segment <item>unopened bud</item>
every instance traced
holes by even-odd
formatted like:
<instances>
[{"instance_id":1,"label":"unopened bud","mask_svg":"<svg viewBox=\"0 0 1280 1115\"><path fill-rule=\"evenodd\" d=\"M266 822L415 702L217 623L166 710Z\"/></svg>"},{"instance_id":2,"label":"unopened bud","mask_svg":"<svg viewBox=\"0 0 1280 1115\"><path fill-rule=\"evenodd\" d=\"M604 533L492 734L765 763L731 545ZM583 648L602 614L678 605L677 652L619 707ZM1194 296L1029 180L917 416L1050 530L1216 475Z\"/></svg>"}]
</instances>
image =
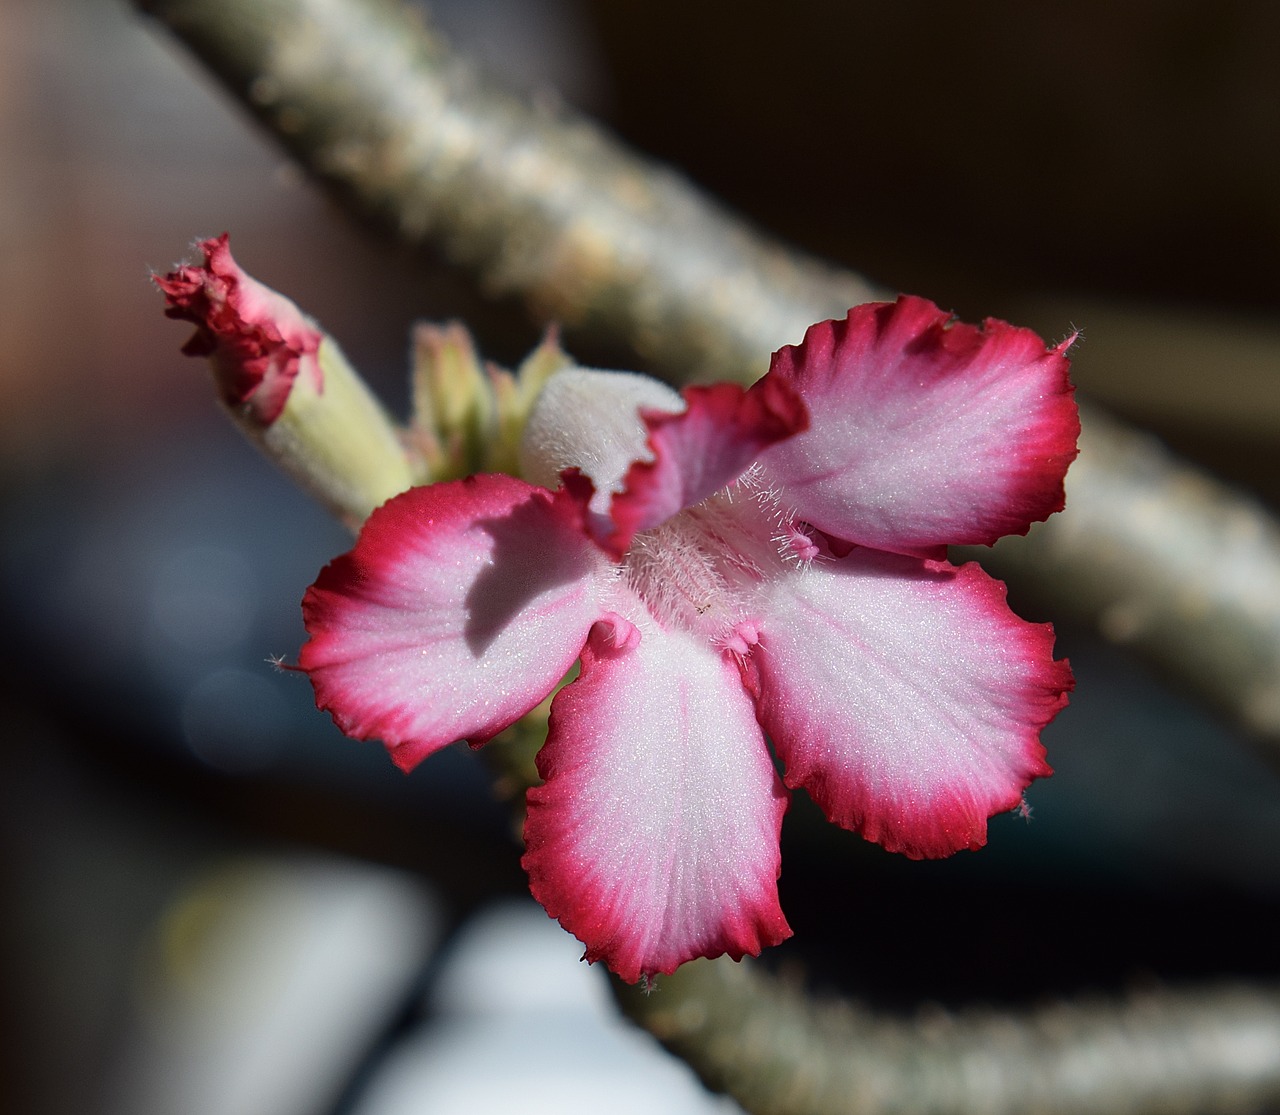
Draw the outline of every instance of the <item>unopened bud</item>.
<instances>
[{"instance_id":1,"label":"unopened bud","mask_svg":"<svg viewBox=\"0 0 1280 1115\"><path fill-rule=\"evenodd\" d=\"M575 362L560 347L555 329L549 329L540 344L524 360L514 375L497 368L490 368L491 381L497 403L497 427L488 465L495 471L519 475L520 443L532 409L547 382L558 372L576 367Z\"/></svg>"},{"instance_id":2,"label":"unopened bud","mask_svg":"<svg viewBox=\"0 0 1280 1115\"><path fill-rule=\"evenodd\" d=\"M519 471L518 450L522 433L535 400L554 372L575 366L559 345L551 331L514 374L492 364L482 364L467 328L455 322L442 325L421 323L415 327L413 350L414 419L409 440L418 459L417 482L424 483L452 479L478 472L503 472L514 475Z\"/></svg>"},{"instance_id":3,"label":"unopened bud","mask_svg":"<svg viewBox=\"0 0 1280 1115\"><path fill-rule=\"evenodd\" d=\"M205 262L181 267L153 279L166 298L166 316L193 322L197 329L182 351L209 358L222 401L243 431L270 457L347 524L357 527L375 507L413 484L409 461L392 424L337 345L290 301L252 278L233 261L225 234L197 243Z\"/></svg>"},{"instance_id":4,"label":"unopened bud","mask_svg":"<svg viewBox=\"0 0 1280 1115\"><path fill-rule=\"evenodd\" d=\"M420 482L433 482L461 477L484 469L486 452L494 433L495 401L469 331L459 322L442 324L420 323L414 327L412 348L413 362L412 377L413 399L412 444L420 457Z\"/></svg>"}]
</instances>

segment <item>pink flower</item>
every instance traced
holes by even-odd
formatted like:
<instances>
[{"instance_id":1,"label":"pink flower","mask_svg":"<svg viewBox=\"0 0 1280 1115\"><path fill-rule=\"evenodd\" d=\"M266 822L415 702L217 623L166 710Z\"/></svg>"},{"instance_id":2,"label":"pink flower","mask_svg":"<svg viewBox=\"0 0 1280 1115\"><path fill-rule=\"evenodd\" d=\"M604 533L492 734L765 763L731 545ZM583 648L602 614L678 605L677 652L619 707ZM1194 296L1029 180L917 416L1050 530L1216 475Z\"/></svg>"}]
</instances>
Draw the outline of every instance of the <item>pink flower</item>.
<instances>
[{"instance_id":1,"label":"pink flower","mask_svg":"<svg viewBox=\"0 0 1280 1115\"><path fill-rule=\"evenodd\" d=\"M323 335L293 302L255 280L236 264L230 252L227 233L201 241L196 246L204 255L204 265L181 265L166 275L152 278L166 298L166 316L195 323L198 329L182 349L186 355L211 357L224 404L266 427L275 422L285 407L296 377L303 371L319 391L323 381L317 355Z\"/></svg>"},{"instance_id":2,"label":"pink flower","mask_svg":"<svg viewBox=\"0 0 1280 1115\"><path fill-rule=\"evenodd\" d=\"M1038 734L1064 704L1073 679L1065 662L1053 660L1051 627L1023 622L1006 607L1004 587L973 564L954 568L943 557L946 543L989 543L1059 509L1079 430L1063 344L1050 350L1032 333L991 319L981 328L955 323L927 300L904 298L811 327L801 344L778 351L766 376L746 392L728 384L675 392L641 376L574 370L553 376L531 414L522 445L522 478L488 474L406 491L371 515L354 549L325 568L303 602L310 639L300 654L318 699L348 735L384 740L403 769L459 738L483 743L543 700L577 659L582 673L556 696L538 767L545 784L529 791L525 862L535 897L586 945L586 953L631 982L699 956L755 954L791 934L778 902L779 831L790 787L804 787L832 821L913 858L982 846L989 815L1018 806L1030 780L1050 773ZM766 736L786 771L778 778Z\"/></svg>"}]
</instances>

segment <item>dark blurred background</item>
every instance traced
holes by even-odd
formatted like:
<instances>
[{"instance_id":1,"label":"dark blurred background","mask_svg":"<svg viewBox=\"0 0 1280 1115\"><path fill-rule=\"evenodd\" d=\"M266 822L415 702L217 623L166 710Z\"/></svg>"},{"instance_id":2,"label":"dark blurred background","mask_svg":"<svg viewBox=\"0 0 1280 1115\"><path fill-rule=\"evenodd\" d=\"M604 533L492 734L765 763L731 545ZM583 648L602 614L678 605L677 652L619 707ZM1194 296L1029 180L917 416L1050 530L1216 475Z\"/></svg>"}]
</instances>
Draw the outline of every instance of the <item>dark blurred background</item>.
<instances>
[{"instance_id":1,"label":"dark blurred background","mask_svg":"<svg viewBox=\"0 0 1280 1115\"><path fill-rule=\"evenodd\" d=\"M116 0L4 0L0 16L0 596L6 773L0 786L4 934L0 1104L35 1112L112 1110L156 1002L199 965L236 904L264 888L223 883L225 864L305 861L390 871L391 906L444 927L411 935L346 1041L356 1048L321 1110L359 1110L360 1076L420 1016L402 1010L430 980L436 940L494 897L522 893L517 847L473 757L448 752L404 779L375 747L345 741L313 707L306 681L270 670L267 656L297 652L301 592L348 538L254 455L217 410L202 366L177 354L187 328L164 320L147 271L172 265L193 238L229 230L241 264L319 318L394 408L404 407L409 323L462 316L490 358L514 363L542 331L514 303L486 301L465 274L409 256L352 225L303 179L164 35ZM1267 2L877 5L819 0L788 5L547 0L451 0L430 5L438 24L497 78L533 97L563 96L786 240L971 317L1004 316L1056 338L1083 327L1076 378L1089 394L1265 501L1280 507L1280 11ZM827 827L798 799L785 832L783 899L797 936L769 960L897 1011L923 1001L1029 1003L1057 994L1222 976L1274 975L1280 878L1280 781L1239 735L1089 632L1060 631L1080 681L1075 701L1046 737L1058 776L1032 789L1033 823L998 817L987 851L937 864L908 864Z\"/></svg>"}]
</instances>

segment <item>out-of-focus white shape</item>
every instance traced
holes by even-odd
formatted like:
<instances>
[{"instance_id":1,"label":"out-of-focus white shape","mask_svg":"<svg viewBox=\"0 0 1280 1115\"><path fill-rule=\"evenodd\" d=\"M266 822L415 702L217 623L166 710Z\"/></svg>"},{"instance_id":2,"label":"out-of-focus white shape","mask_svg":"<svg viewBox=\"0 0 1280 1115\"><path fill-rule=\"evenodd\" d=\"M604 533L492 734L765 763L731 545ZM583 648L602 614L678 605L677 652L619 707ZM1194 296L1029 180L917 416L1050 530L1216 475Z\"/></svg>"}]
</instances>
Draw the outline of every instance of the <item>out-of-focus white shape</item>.
<instances>
[{"instance_id":1,"label":"out-of-focus white shape","mask_svg":"<svg viewBox=\"0 0 1280 1115\"><path fill-rule=\"evenodd\" d=\"M379 1032L395 1014L438 937L438 914L419 884L392 871L339 861L282 858L235 861L203 879L166 912L145 978L137 1037L126 1049L110 1111L117 1115L312 1115L328 1109Z\"/></svg>"},{"instance_id":2,"label":"out-of-focus white shape","mask_svg":"<svg viewBox=\"0 0 1280 1115\"><path fill-rule=\"evenodd\" d=\"M578 963L583 948L532 903L495 905L465 928L445 962L431 1000L434 1020L393 1054L371 1083L355 1115L486 1115L517 1111L524 1115L727 1115L741 1111L731 1100L708 1094L689 1069L617 1016L601 970Z\"/></svg>"}]
</instances>

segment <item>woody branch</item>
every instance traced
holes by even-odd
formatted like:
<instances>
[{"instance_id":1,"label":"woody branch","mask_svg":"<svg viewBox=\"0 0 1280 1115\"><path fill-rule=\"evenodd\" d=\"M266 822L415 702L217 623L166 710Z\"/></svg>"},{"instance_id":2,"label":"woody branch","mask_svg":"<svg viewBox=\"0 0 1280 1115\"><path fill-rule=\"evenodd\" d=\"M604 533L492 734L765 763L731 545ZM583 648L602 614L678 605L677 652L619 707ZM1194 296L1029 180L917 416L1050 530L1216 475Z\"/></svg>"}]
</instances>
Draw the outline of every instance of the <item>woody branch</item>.
<instances>
[{"instance_id":1,"label":"woody branch","mask_svg":"<svg viewBox=\"0 0 1280 1115\"><path fill-rule=\"evenodd\" d=\"M857 276L796 255L756 234L670 171L636 158L582 118L528 106L488 86L406 7L393 0L134 0L181 39L300 162L356 213L385 225L407 244L433 243L491 290L522 295L535 315L630 343L648 368L676 378L755 378L776 346L879 292ZM900 1025L877 1019L853 1026L849 1006L824 1011L754 969L717 962L687 966L649 1000L622 991L623 1006L707 1078L761 1112L998 1111L1238 1111L1280 1099L1280 1077L1273 1054L1280 1031L1280 995L1273 990L1156 992L1140 1002L953 1021ZM1056 616L1099 623L1254 730L1280 758L1280 529L1261 509L1089 407L1081 459L1068 477L1068 512L983 556L1000 574L1048 600ZM768 1059L745 1053L768 1047Z\"/></svg>"}]
</instances>

